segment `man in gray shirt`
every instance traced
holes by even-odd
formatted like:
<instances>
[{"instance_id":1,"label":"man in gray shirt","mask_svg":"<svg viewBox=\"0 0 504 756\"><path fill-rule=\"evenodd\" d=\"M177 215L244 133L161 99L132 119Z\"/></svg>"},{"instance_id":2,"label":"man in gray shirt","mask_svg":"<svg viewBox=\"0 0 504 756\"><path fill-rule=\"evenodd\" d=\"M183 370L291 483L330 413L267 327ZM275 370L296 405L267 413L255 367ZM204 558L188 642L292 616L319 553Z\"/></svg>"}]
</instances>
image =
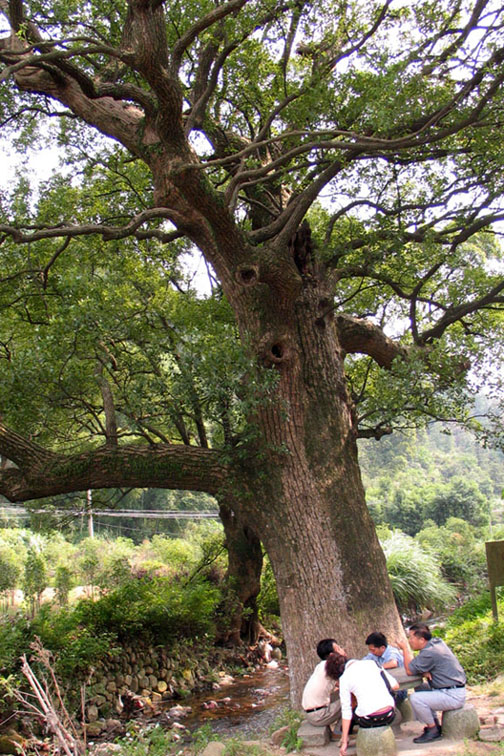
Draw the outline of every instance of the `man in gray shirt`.
<instances>
[{"instance_id":1,"label":"man in gray shirt","mask_svg":"<svg viewBox=\"0 0 504 756\"><path fill-rule=\"evenodd\" d=\"M433 638L427 625L420 623L410 626L408 634L408 642L401 640L397 644L403 651L406 672L411 675L421 675L429 680L430 687L426 689L417 689L409 698L415 717L426 725L423 734L413 740L418 743L429 742L441 737L441 729L436 716L436 712L456 709L464 707L466 692L465 688L466 680L465 672L453 653L441 638ZM419 651L417 656L413 657L412 651Z\"/></svg>"}]
</instances>

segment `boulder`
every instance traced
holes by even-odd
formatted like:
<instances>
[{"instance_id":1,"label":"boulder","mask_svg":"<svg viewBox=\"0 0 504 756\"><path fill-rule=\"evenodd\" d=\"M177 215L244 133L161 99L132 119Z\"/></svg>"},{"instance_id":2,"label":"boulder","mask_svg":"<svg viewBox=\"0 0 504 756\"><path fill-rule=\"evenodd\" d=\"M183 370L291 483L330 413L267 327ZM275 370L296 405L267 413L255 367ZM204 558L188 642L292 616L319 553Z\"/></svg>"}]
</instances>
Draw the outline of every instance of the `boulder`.
<instances>
[{"instance_id":1,"label":"boulder","mask_svg":"<svg viewBox=\"0 0 504 756\"><path fill-rule=\"evenodd\" d=\"M270 737L271 743L275 746L281 746L284 739L288 734L290 730L290 725L285 725L272 733Z\"/></svg>"},{"instance_id":2,"label":"boulder","mask_svg":"<svg viewBox=\"0 0 504 756\"><path fill-rule=\"evenodd\" d=\"M406 698L398 704L396 708L400 712L401 718L401 722L408 722L414 720L414 716L413 712L409 698Z\"/></svg>"},{"instance_id":3,"label":"boulder","mask_svg":"<svg viewBox=\"0 0 504 756\"><path fill-rule=\"evenodd\" d=\"M461 740L474 737L478 734L480 727L479 719L475 707L471 704L466 704L461 708L443 712L442 723L442 728L443 736L450 739Z\"/></svg>"},{"instance_id":4,"label":"boulder","mask_svg":"<svg viewBox=\"0 0 504 756\"><path fill-rule=\"evenodd\" d=\"M394 734L390 726L383 727L367 728L359 728L356 740L356 748L357 756L394 756L398 753Z\"/></svg>"},{"instance_id":5,"label":"boulder","mask_svg":"<svg viewBox=\"0 0 504 756\"><path fill-rule=\"evenodd\" d=\"M225 749L226 751L226 746L224 743L217 741L212 741L205 747L200 756L223 756Z\"/></svg>"},{"instance_id":6,"label":"boulder","mask_svg":"<svg viewBox=\"0 0 504 756\"><path fill-rule=\"evenodd\" d=\"M297 736L302 742L303 748L324 746L330 741L330 731L328 726L323 726L317 727L311 724L306 719L301 724L297 732Z\"/></svg>"}]
</instances>

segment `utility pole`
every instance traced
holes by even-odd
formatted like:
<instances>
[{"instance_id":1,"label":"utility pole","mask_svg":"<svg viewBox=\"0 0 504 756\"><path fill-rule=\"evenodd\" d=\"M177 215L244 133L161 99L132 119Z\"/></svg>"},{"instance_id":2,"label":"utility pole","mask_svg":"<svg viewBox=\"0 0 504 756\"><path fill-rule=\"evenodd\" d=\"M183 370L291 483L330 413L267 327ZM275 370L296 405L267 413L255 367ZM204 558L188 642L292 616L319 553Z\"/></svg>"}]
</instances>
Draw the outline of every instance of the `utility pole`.
<instances>
[{"instance_id":1,"label":"utility pole","mask_svg":"<svg viewBox=\"0 0 504 756\"><path fill-rule=\"evenodd\" d=\"M88 534L90 538L94 538L94 525L93 521L92 500L92 490L88 488L87 493L87 502L88 524Z\"/></svg>"}]
</instances>

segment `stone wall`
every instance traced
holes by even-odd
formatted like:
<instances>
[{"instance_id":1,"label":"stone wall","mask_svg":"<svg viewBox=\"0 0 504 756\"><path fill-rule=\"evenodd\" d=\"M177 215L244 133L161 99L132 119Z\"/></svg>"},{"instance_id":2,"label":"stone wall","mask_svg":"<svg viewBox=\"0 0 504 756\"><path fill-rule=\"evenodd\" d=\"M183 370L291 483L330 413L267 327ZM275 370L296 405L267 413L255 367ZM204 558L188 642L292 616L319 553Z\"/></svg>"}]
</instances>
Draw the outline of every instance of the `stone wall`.
<instances>
[{"instance_id":1,"label":"stone wall","mask_svg":"<svg viewBox=\"0 0 504 756\"><path fill-rule=\"evenodd\" d=\"M171 645L166 647L138 643L124 646L119 655L115 655L97 665L86 688L86 715L89 722L126 712L124 707L135 707L135 701L140 709L143 705L155 705L164 700L182 699L197 690L209 689L217 682L222 671L231 663L236 660L236 651L224 649L210 649L195 645Z\"/></svg>"}]
</instances>

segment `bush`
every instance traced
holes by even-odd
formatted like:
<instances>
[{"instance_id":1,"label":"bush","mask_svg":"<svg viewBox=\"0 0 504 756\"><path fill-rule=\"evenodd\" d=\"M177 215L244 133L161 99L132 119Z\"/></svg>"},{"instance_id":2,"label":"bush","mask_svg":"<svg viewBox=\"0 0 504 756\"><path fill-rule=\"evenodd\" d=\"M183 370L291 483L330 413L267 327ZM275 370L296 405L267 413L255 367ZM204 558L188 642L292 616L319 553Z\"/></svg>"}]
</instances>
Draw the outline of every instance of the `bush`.
<instances>
[{"instance_id":1,"label":"bush","mask_svg":"<svg viewBox=\"0 0 504 756\"><path fill-rule=\"evenodd\" d=\"M275 579L269 559L265 554L263 564L263 569L261 577L261 589L258 598L258 606L261 619L263 622L272 615L278 617L280 613L279 603Z\"/></svg>"},{"instance_id":2,"label":"bush","mask_svg":"<svg viewBox=\"0 0 504 756\"><path fill-rule=\"evenodd\" d=\"M439 563L443 576L449 581L458 585L462 592L470 594L482 590L486 579L486 562L484 544L479 530L465 521L451 516L443 527L438 527L433 523L426 522L423 529L417 534L415 538L425 550L431 552Z\"/></svg>"},{"instance_id":3,"label":"bush","mask_svg":"<svg viewBox=\"0 0 504 756\"><path fill-rule=\"evenodd\" d=\"M153 637L160 643L183 637L193 637L206 634L214 634L213 616L221 597L219 590L203 581L186 584L173 582L165 578L144 578L131 581L102 597L97 602L81 601L74 610L80 625L90 629L96 633L108 632L113 634L121 641L138 638L138 636Z\"/></svg>"},{"instance_id":4,"label":"bush","mask_svg":"<svg viewBox=\"0 0 504 756\"><path fill-rule=\"evenodd\" d=\"M450 604L455 598L455 589L443 579L437 561L433 555L425 551L410 537L399 531L389 532L386 537L382 529L382 539L381 544L386 558L387 568L397 606L401 613L412 614L420 613L424 609L438 610Z\"/></svg>"},{"instance_id":5,"label":"bush","mask_svg":"<svg viewBox=\"0 0 504 756\"><path fill-rule=\"evenodd\" d=\"M494 623L490 605L490 595L486 593L455 611L447 621L445 627L435 634L442 635L465 669L470 684L478 683L489 680L502 673L504 666L504 636L502 622ZM499 615L504 617L504 600L498 601Z\"/></svg>"}]
</instances>

